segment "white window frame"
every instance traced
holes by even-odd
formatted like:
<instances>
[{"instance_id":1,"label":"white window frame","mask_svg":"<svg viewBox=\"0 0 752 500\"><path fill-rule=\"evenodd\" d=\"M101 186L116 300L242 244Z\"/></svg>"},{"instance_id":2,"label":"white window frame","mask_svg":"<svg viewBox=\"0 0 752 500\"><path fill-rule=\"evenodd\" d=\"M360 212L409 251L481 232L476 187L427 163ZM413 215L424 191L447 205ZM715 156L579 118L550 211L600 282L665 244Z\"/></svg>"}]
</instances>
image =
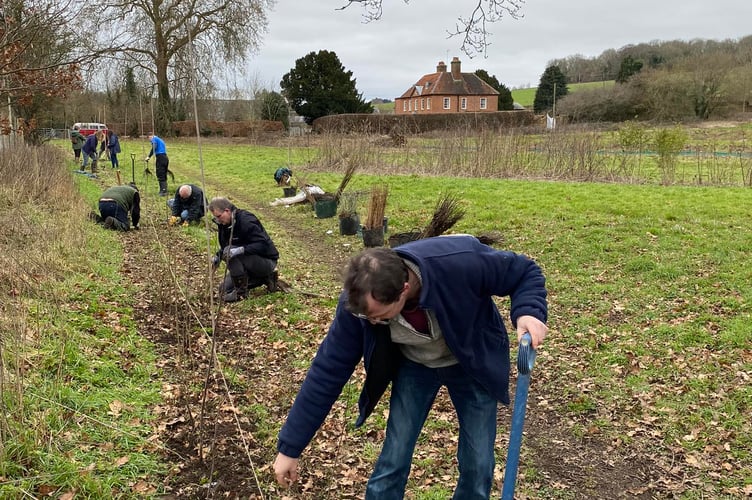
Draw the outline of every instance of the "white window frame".
<instances>
[{"instance_id":1,"label":"white window frame","mask_svg":"<svg viewBox=\"0 0 752 500\"><path fill-rule=\"evenodd\" d=\"M483 97L481 97L480 100L480 109L487 109L487 98Z\"/></svg>"},{"instance_id":2,"label":"white window frame","mask_svg":"<svg viewBox=\"0 0 752 500\"><path fill-rule=\"evenodd\" d=\"M426 109L429 110L431 109L431 99L429 96L426 101Z\"/></svg>"},{"instance_id":3,"label":"white window frame","mask_svg":"<svg viewBox=\"0 0 752 500\"><path fill-rule=\"evenodd\" d=\"M450 98L446 97L444 98L443 99L443 109L447 110L451 109L451 102Z\"/></svg>"},{"instance_id":4,"label":"white window frame","mask_svg":"<svg viewBox=\"0 0 752 500\"><path fill-rule=\"evenodd\" d=\"M462 110L466 110L467 108L467 99L466 97L462 97L460 102L461 104L461 108Z\"/></svg>"}]
</instances>

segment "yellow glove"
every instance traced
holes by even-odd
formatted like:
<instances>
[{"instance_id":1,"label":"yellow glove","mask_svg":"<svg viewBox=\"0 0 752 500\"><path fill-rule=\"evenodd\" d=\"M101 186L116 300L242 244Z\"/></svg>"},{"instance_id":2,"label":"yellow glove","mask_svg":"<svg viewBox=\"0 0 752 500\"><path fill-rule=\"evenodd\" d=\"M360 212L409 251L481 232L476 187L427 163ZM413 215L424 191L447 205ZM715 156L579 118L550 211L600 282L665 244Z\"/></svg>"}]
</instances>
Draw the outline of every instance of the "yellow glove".
<instances>
[{"instance_id":1,"label":"yellow glove","mask_svg":"<svg viewBox=\"0 0 752 500\"><path fill-rule=\"evenodd\" d=\"M179 222L180 224L181 218L178 216L171 216L168 222L168 225L171 226L177 225Z\"/></svg>"},{"instance_id":2,"label":"yellow glove","mask_svg":"<svg viewBox=\"0 0 752 500\"><path fill-rule=\"evenodd\" d=\"M188 220L184 220L186 221L183 221L182 226L185 227L189 226L189 224Z\"/></svg>"}]
</instances>

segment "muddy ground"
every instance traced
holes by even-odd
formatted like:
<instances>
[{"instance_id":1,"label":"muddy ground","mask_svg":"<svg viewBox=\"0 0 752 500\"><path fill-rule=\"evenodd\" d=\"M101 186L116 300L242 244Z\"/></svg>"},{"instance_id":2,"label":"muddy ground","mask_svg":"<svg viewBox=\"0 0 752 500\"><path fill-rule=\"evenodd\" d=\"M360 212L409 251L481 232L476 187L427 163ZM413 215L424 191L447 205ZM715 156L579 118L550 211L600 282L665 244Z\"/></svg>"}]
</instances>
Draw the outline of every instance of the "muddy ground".
<instances>
[{"instance_id":1,"label":"muddy ground","mask_svg":"<svg viewBox=\"0 0 752 500\"><path fill-rule=\"evenodd\" d=\"M300 212L271 208L259 202L240 207L252 209L262 220L286 229L274 235L282 252L281 277L297 289L313 289L325 298L298 294L297 300L313 320L300 321L291 315L283 293L267 295L261 289L241 304L224 305L211 301L210 292L220 275L210 282L205 251L200 251L182 228L168 228L160 214L144 221L142 229L124 234L126 252L123 273L136 287L135 314L139 331L157 345L165 402L154 410L164 458L171 470L163 485L167 498L361 498L383 434L378 415L357 431L352 428L357 409L340 401L301 460L302 480L290 490L280 490L274 482L271 467L275 454L275 437L332 314L331 298L337 294L337 272L349 254L363 246L356 238L350 246L332 246L302 223ZM541 369L533 372L518 486L518 498L671 498L673 478L651 461L651 451L644 445L625 445L604 440L595 429L589 432L556 411L560 399L558 378L564 376ZM443 392L429 418L435 424L418 445L407 498L438 483L451 489L456 480L454 449L456 442L455 417ZM511 411L503 407L499 414L497 481L493 496L500 495ZM357 395L362 374L358 372L345 391ZM163 200L145 198L146 212ZM388 409L383 400L375 412L383 416ZM210 235L211 248L216 248L215 235Z\"/></svg>"}]
</instances>

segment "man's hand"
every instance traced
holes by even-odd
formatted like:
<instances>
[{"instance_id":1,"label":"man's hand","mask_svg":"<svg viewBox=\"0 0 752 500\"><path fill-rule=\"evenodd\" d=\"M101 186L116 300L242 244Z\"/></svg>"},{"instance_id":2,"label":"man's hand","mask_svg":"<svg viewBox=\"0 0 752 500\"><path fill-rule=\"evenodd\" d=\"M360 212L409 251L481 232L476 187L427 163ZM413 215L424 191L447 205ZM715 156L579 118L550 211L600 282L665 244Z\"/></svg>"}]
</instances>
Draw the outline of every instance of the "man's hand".
<instances>
[{"instance_id":1,"label":"man's hand","mask_svg":"<svg viewBox=\"0 0 752 500\"><path fill-rule=\"evenodd\" d=\"M245 251L244 247L240 246L229 246L225 248L223 256L225 260L229 260L233 258L243 254Z\"/></svg>"},{"instance_id":2,"label":"man's hand","mask_svg":"<svg viewBox=\"0 0 752 500\"><path fill-rule=\"evenodd\" d=\"M150 159L150 158L151 157L147 156L144 161L148 163Z\"/></svg>"},{"instance_id":3,"label":"man's hand","mask_svg":"<svg viewBox=\"0 0 752 500\"><path fill-rule=\"evenodd\" d=\"M290 487L298 478L298 465L299 459L289 457L279 452L273 465L274 472L277 481L281 486Z\"/></svg>"},{"instance_id":4,"label":"man's hand","mask_svg":"<svg viewBox=\"0 0 752 500\"><path fill-rule=\"evenodd\" d=\"M172 226L176 225L181 222L181 218L178 216L171 216L169 220L168 221L168 225Z\"/></svg>"},{"instance_id":5,"label":"man's hand","mask_svg":"<svg viewBox=\"0 0 752 500\"><path fill-rule=\"evenodd\" d=\"M546 336L548 329L545 323L530 315L522 315L517 320L517 331L518 343L521 339L525 332L529 332L531 336L533 344L533 348L537 348L542 343Z\"/></svg>"}]
</instances>

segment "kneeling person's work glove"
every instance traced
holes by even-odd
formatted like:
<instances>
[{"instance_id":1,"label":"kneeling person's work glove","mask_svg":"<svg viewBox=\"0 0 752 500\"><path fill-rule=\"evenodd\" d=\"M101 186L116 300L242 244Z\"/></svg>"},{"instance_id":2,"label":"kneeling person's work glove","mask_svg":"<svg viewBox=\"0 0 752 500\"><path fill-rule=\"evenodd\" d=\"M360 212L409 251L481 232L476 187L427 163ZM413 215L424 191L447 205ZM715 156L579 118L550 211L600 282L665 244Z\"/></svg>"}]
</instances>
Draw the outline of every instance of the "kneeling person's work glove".
<instances>
[{"instance_id":1,"label":"kneeling person's work glove","mask_svg":"<svg viewBox=\"0 0 752 500\"><path fill-rule=\"evenodd\" d=\"M181 222L181 218L178 216L171 216L169 220L168 221L168 225L172 226L176 225Z\"/></svg>"},{"instance_id":2,"label":"kneeling person's work glove","mask_svg":"<svg viewBox=\"0 0 752 500\"><path fill-rule=\"evenodd\" d=\"M228 260L238 256L244 254L245 250L243 246L228 246L224 251L224 256L225 260Z\"/></svg>"}]
</instances>

